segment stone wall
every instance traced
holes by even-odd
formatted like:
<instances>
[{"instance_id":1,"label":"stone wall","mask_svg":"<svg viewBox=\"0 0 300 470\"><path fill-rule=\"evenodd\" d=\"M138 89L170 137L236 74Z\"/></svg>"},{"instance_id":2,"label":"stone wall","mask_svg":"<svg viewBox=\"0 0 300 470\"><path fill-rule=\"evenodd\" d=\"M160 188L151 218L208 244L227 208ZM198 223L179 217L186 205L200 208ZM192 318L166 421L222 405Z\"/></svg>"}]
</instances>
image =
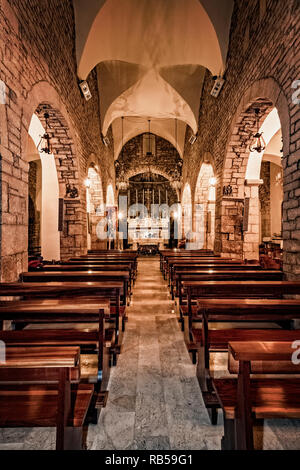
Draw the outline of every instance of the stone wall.
<instances>
[{"instance_id":1,"label":"stone wall","mask_svg":"<svg viewBox=\"0 0 300 470\"><path fill-rule=\"evenodd\" d=\"M175 175L176 168L179 176L181 172L182 160L178 152L173 145L163 138L156 136L155 140L156 144L156 153L151 158L143 156L143 134L132 139L125 144L122 152L116 162L116 170L117 178L121 176L128 178L137 174L147 172L150 164L152 171L162 175L168 179L172 179Z\"/></svg>"},{"instance_id":2,"label":"stone wall","mask_svg":"<svg viewBox=\"0 0 300 470\"><path fill-rule=\"evenodd\" d=\"M1 217L1 280L15 280L21 271L27 270L28 226L28 164L26 160L26 150L28 130L33 113L38 112L42 104L48 106L52 114L52 130L55 139L53 143L58 171L61 197L65 198L65 224L61 239L61 253L63 258L83 253L86 249L86 210L85 189L82 183L87 174L87 161L92 153L99 163L102 181L105 186L114 181L112 139L111 130L109 134L111 143L108 148L104 146L100 138L99 101L96 72L92 71L88 80L93 99L86 103L80 91L76 71L74 17L72 0L42 0L35 2L28 0L1 0L0 13L0 80L6 85L0 106L0 139L2 192ZM66 184L74 185L78 191L78 197L70 198L66 193Z\"/></svg>"},{"instance_id":3,"label":"stone wall","mask_svg":"<svg viewBox=\"0 0 300 470\"><path fill-rule=\"evenodd\" d=\"M247 133L251 130L251 124L253 104L260 100L266 106L265 115L276 105L282 125L285 205L284 206L284 245L285 255L284 270L290 278L297 274L300 263L300 255L295 254L300 251L300 197L299 165L300 155L300 105L292 102L292 83L300 77L300 1L290 0L283 2L276 0L254 0L248 1L236 0L232 20L229 49L224 77L226 81L223 89L217 99L209 95L214 83L210 72L206 73L199 117L199 138L193 146L188 143L191 131L187 131L184 155L183 177L185 182L189 182L194 196L197 178L205 152L210 152L214 158L216 174L218 179L216 229L216 250L225 254L241 254L241 238L240 231L234 229L238 208L245 196L245 174L249 152L247 147L248 139ZM251 239L258 243L259 236L257 228L258 205L250 225L251 231ZM223 197L223 186L232 182L233 192L231 197ZM232 211L233 219L227 215ZM235 143L239 144L234 148Z\"/></svg>"}]
</instances>

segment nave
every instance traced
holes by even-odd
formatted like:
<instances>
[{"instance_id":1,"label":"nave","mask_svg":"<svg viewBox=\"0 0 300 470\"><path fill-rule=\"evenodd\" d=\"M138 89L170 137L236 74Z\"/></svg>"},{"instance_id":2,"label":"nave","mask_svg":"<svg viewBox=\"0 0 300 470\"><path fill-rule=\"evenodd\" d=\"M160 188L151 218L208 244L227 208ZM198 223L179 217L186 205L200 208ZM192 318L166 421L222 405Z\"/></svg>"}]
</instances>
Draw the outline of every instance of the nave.
<instances>
[{"instance_id":1,"label":"nave","mask_svg":"<svg viewBox=\"0 0 300 470\"><path fill-rule=\"evenodd\" d=\"M159 258L139 258L137 281L133 290L132 302L128 310L128 321L123 341L122 352L115 367L111 373L108 386L109 394L106 406L102 411L97 425L90 424L86 430L86 446L88 450L220 450L223 431L223 420L220 412L217 426L212 425L203 401L196 375L196 366L192 364L178 320L178 300L175 306L159 268ZM267 420L256 427L255 444L258 449L273 450L297 450L299 446L300 428L297 420ZM42 428L0 429L0 450L47 450L55 448L55 429ZM216 377L226 374L227 356L222 353L221 358L212 357L212 368Z\"/></svg>"}]
</instances>

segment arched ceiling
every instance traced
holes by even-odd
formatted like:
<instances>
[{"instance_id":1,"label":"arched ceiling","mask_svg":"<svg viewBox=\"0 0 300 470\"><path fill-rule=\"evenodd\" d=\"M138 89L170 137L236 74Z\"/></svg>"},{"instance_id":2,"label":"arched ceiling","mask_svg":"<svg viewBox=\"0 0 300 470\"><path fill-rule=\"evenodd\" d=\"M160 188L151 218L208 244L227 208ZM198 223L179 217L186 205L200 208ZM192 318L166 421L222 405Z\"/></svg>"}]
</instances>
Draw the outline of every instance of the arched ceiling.
<instances>
[{"instance_id":1,"label":"arched ceiling","mask_svg":"<svg viewBox=\"0 0 300 470\"><path fill-rule=\"evenodd\" d=\"M185 131L188 124L196 134L204 75L206 68L214 75L222 74L224 70L228 45L231 18L234 0L88 0L73 0L74 4L76 25L76 46L78 73L80 79L85 80L93 68L97 66L103 134L106 135L109 126L113 123L113 132L119 128L117 122L121 116L142 117L147 126L147 118L164 119L166 126L161 122L159 128L161 137L171 140L168 119L176 119L181 121ZM146 130L132 125L128 132L129 138ZM119 153L120 135L114 133L115 155ZM183 147L178 144L181 155Z\"/></svg>"}]
</instances>

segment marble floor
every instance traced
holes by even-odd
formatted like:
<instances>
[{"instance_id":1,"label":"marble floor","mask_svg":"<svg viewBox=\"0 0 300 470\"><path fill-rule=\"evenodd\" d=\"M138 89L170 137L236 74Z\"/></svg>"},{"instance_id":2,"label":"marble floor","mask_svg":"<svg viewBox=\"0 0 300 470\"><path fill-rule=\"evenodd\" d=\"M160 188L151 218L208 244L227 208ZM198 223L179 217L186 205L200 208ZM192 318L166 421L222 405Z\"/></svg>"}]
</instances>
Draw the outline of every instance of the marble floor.
<instances>
[{"instance_id":1,"label":"marble floor","mask_svg":"<svg viewBox=\"0 0 300 470\"><path fill-rule=\"evenodd\" d=\"M195 374L195 366L191 363L178 323L174 304L171 300L166 285L161 276L158 258L140 258L138 278L135 287L131 306L128 309L128 318L121 354L118 359L117 367L113 368L109 385L109 396L106 408L102 410L98 424L89 426L87 432L87 448L91 450L140 450L144 449L157 450L212 450L219 449L223 431L221 412L218 426L212 426L209 421ZM283 420L277 422L265 421L263 429L257 429L256 438L258 448L271 449L300 449L300 421ZM55 438L54 429L0 429L0 449L53 449ZM218 361L215 368L223 368L222 362Z\"/></svg>"}]
</instances>

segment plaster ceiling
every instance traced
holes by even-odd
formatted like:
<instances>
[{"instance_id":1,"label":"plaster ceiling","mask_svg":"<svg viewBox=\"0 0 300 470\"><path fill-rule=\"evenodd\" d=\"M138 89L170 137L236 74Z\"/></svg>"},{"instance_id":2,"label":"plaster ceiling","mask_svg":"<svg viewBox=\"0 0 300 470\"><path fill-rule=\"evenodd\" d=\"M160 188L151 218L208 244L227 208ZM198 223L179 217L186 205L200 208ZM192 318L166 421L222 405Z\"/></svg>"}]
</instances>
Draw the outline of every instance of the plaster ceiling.
<instances>
[{"instance_id":1,"label":"plaster ceiling","mask_svg":"<svg viewBox=\"0 0 300 470\"><path fill-rule=\"evenodd\" d=\"M224 72L233 4L233 0L88 0L73 0L75 9L76 31L76 48L79 79L86 80L91 70L96 66L98 73L103 136L112 123L115 146L115 157L119 154L121 144L119 132L121 116L138 117L140 121L144 120L144 128L141 123L128 125L128 139L144 131L149 117L160 121L158 125L159 135L173 142L169 119L181 120L183 135L188 124L196 134L204 75L206 68L214 75L220 75ZM177 147L181 155L183 150L182 141Z\"/></svg>"}]
</instances>

